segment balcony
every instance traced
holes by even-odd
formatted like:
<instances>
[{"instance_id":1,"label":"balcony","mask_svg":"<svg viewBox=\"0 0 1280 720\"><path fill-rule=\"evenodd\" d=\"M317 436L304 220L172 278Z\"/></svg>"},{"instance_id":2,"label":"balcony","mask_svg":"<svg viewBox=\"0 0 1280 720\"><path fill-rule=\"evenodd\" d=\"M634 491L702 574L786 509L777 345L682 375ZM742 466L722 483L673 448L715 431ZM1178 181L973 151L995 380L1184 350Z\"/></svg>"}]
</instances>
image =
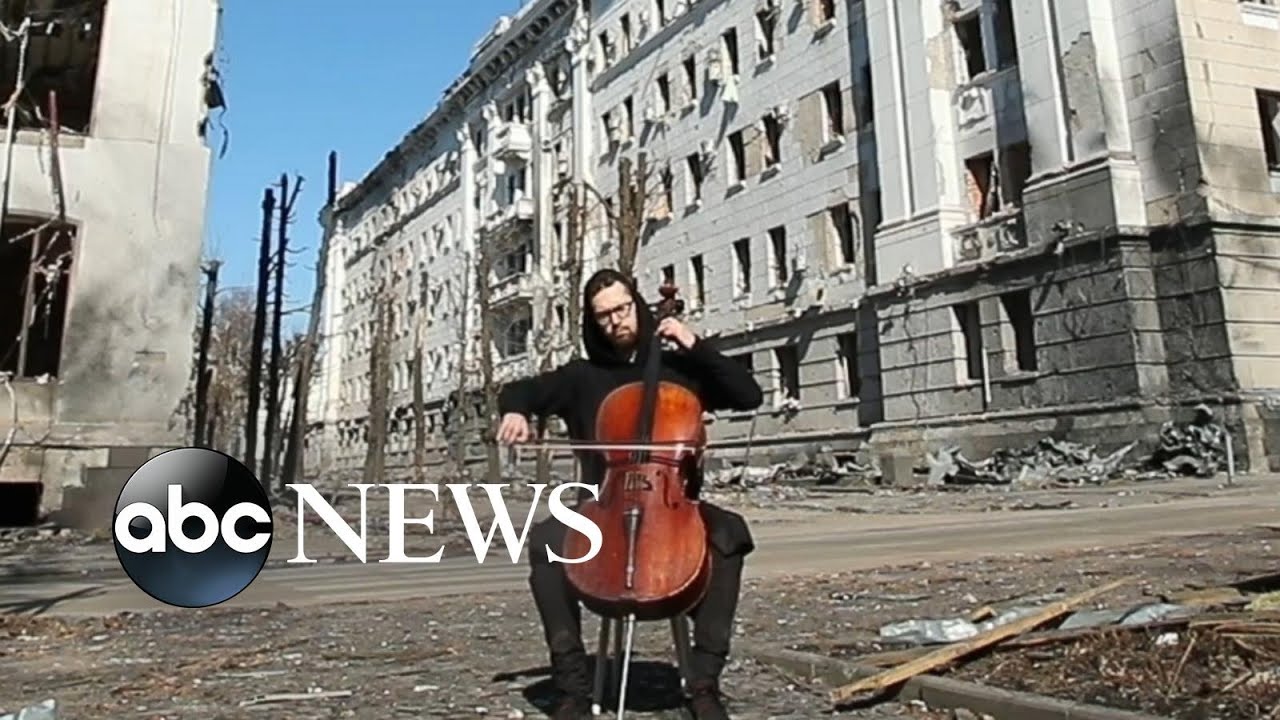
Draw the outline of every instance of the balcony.
<instances>
[{"instance_id":1,"label":"balcony","mask_svg":"<svg viewBox=\"0 0 1280 720\"><path fill-rule=\"evenodd\" d=\"M954 263L959 264L988 261L1004 253L1027 247L1027 241L1021 209L1011 208L985 218L978 222L952 229Z\"/></svg>"},{"instance_id":2,"label":"balcony","mask_svg":"<svg viewBox=\"0 0 1280 720\"><path fill-rule=\"evenodd\" d=\"M953 97L953 105L956 118L956 125L961 139L971 138L993 130L998 122L1004 127L1011 127L1010 123L1021 124L1023 102L1020 77L1017 66L980 75L972 82L957 89Z\"/></svg>"},{"instance_id":3,"label":"balcony","mask_svg":"<svg viewBox=\"0 0 1280 720\"><path fill-rule=\"evenodd\" d=\"M518 194L515 200L504 206L499 208L488 216L486 225L489 232L500 235L515 231L532 221L535 215L534 199Z\"/></svg>"},{"instance_id":4,"label":"balcony","mask_svg":"<svg viewBox=\"0 0 1280 720\"><path fill-rule=\"evenodd\" d=\"M489 300L491 308L495 308L519 301L532 302L534 295L534 285L533 276L527 272L518 272L506 276L492 283Z\"/></svg>"},{"instance_id":5,"label":"balcony","mask_svg":"<svg viewBox=\"0 0 1280 720\"><path fill-rule=\"evenodd\" d=\"M495 155L498 159L506 161L515 160L527 162L531 158L532 144L532 138L528 124L516 122L506 122L495 132Z\"/></svg>"}]
</instances>

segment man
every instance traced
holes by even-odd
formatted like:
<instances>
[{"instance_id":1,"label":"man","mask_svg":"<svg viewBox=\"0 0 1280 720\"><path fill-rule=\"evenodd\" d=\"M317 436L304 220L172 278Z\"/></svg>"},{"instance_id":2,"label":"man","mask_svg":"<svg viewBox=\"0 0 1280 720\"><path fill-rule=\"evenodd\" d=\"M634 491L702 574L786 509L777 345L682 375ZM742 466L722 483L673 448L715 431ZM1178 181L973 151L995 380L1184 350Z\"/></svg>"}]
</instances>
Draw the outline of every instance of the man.
<instances>
[{"instance_id":1,"label":"man","mask_svg":"<svg viewBox=\"0 0 1280 720\"><path fill-rule=\"evenodd\" d=\"M595 273L584 286L582 334L587 357L575 359L557 369L504 387L498 400L502 417L496 440L507 445L530 439L529 416L560 416L565 422L573 440L591 440L597 411L606 394L621 385L642 380L650 343L664 337L679 346L676 351L662 351L662 379L682 384L698 394L706 410L730 409L749 410L760 406L763 392L748 369L720 353L679 321L669 317L656 325L647 305L625 275L608 269ZM718 681L728 653L744 557L754 549L752 537L742 516L703 502L699 504L709 535L713 573L706 597L691 613L694 629L691 666L691 706L698 720L728 719L721 699ZM563 563L550 563L546 546L558 551L568 529L552 517L533 526L528 537L531 567L530 586L542 621L556 685L563 695L554 718L565 720L591 717L591 676L581 636L581 609L568 584ZM579 452L583 483L597 485L604 479L604 465L598 452Z\"/></svg>"}]
</instances>

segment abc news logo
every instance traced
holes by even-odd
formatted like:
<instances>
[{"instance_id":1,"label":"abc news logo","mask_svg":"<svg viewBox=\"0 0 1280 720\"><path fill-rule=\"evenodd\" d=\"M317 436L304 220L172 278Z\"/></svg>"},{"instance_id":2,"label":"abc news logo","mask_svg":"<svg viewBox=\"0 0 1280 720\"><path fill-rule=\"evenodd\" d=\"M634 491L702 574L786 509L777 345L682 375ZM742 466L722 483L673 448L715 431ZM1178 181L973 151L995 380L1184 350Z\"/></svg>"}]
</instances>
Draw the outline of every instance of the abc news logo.
<instances>
[{"instance_id":1,"label":"abc news logo","mask_svg":"<svg viewBox=\"0 0 1280 720\"><path fill-rule=\"evenodd\" d=\"M205 448L184 448L163 453L148 461L131 476L118 498L112 531L117 557L133 583L157 601L188 609L215 605L235 597L256 579L270 556L273 534L272 508L259 480L236 458ZM304 555L301 528L304 504L311 504L321 519L362 563L367 560L364 529L356 533L310 484L290 484L298 494L300 529L297 554L289 563L314 563ZM429 563L441 561L443 548L427 558L405 556L404 529L410 523L432 528L432 514L413 519L405 516L405 493L414 488L437 492L437 485L384 485L389 494L390 555L380 563ZM562 494L583 489L595 496L596 487L567 482L555 488L548 500L551 515L569 528L585 535L592 546L584 558L563 558L547 547L552 562L581 563L595 557L601 549L602 533L595 524L563 503ZM524 532L515 531L500 484L483 484L513 564L518 561L534 513L531 507ZM478 561L483 563L496 532L482 532L465 483L449 485ZM368 485L355 485L361 492L361 518L367 517L363 506ZM532 485L535 507L545 485Z\"/></svg>"},{"instance_id":2,"label":"abc news logo","mask_svg":"<svg viewBox=\"0 0 1280 720\"><path fill-rule=\"evenodd\" d=\"M212 606L236 596L257 577L270 555L273 533L272 509L259 480L238 460L217 451L201 448L183 448L162 453L142 465L129 479L118 498L112 532L118 560L133 583L153 598L170 605L191 608Z\"/></svg>"}]
</instances>

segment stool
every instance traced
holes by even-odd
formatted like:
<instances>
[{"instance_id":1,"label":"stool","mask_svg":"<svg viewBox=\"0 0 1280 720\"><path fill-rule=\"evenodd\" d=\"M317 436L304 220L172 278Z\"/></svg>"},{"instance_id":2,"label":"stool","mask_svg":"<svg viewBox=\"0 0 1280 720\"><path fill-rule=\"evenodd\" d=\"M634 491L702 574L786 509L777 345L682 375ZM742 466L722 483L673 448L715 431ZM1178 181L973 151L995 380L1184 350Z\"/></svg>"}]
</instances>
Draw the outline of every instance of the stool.
<instances>
[{"instance_id":1,"label":"stool","mask_svg":"<svg viewBox=\"0 0 1280 720\"><path fill-rule=\"evenodd\" d=\"M600 617L600 627L595 669L592 711L594 715L602 715L605 690L606 664L611 665L613 685L618 697L617 719L623 720L627 690L627 686L636 619L632 614L621 618ZM670 619L682 690L687 688L689 683L690 639L689 621L686 614L679 614ZM608 654L611 630L613 630L614 650L612 657Z\"/></svg>"}]
</instances>

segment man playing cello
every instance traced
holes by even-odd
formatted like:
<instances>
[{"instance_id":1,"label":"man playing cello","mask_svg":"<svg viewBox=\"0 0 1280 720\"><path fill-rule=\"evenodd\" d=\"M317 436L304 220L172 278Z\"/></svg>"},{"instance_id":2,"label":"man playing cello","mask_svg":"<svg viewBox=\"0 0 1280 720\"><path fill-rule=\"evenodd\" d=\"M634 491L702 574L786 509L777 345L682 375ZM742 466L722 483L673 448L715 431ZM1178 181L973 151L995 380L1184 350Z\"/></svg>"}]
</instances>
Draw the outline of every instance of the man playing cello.
<instances>
[{"instance_id":1,"label":"man playing cello","mask_svg":"<svg viewBox=\"0 0 1280 720\"><path fill-rule=\"evenodd\" d=\"M641 380L649 346L656 336L674 341L680 349L662 352L662 379L683 385L698 395L706 411L756 409L762 402L762 390L748 369L722 354L673 317L656 324L647 304L625 275L607 268L594 274L584 286L582 332L587 358L577 358L552 371L508 384L500 391L499 406L502 417L496 439L506 445L531 439L529 416L562 417L573 441L591 441L598 408L610 390ZM712 563L710 586L703 600L689 613L695 627L691 663L691 706L698 720L728 719L719 691L719 679L728 654L745 556L755 548L746 522L740 515L701 501L699 505L708 534ZM564 564L549 562L546 547L561 548L567 528L551 517L532 526L528 537L531 568L530 586L543 626L555 683L562 695L554 719L567 720L591 717L591 675L581 635L581 608L566 579ZM580 452L581 482L598 486L605 474L599 453Z\"/></svg>"}]
</instances>

